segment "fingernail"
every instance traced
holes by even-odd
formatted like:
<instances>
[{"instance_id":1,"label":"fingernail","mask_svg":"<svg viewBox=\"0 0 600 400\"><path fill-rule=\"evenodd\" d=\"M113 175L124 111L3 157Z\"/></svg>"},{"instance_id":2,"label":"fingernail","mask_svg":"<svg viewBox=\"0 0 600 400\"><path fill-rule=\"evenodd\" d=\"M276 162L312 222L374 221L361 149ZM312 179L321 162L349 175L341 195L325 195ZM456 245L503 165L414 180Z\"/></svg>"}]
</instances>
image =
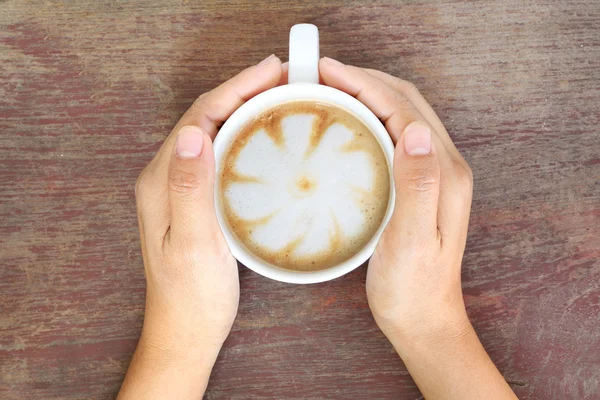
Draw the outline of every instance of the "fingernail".
<instances>
[{"instance_id":1,"label":"fingernail","mask_svg":"<svg viewBox=\"0 0 600 400\"><path fill-rule=\"evenodd\" d=\"M334 59L328 57L324 57L323 60L326 63L330 65L337 66L343 66L344 64Z\"/></svg>"},{"instance_id":2,"label":"fingernail","mask_svg":"<svg viewBox=\"0 0 600 400\"><path fill-rule=\"evenodd\" d=\"M277 57L273 54L272 54L266 58L259 63L258 65L264 65L269 63L275 60L276 58Z\"/></svg>"},{"instance_id":3,"label":"fingernail","mask_svg":"<svg viewBox=\"0 0 600 400\"><path fill-rule=\"evenodd\" d=\"M405 129L404 136L404 148L407 155L415 156L420 155L428 155L431 151L431 130L425 125L417 122L411 124Z\"/></svg>"},{"instance_id":4,"label":"fingernail","mask_svg":"<svg viewBox=\"0 0 600 400\"><path fill-rule=\"evenodd\" d=\"M197 158L201 154L203 146L203 141L204 139L203 134L200 128L195 126L185 126L179 130L176 145L176 153L177 157L186 159L191 158Z\"/></svg>"}]
</instances>

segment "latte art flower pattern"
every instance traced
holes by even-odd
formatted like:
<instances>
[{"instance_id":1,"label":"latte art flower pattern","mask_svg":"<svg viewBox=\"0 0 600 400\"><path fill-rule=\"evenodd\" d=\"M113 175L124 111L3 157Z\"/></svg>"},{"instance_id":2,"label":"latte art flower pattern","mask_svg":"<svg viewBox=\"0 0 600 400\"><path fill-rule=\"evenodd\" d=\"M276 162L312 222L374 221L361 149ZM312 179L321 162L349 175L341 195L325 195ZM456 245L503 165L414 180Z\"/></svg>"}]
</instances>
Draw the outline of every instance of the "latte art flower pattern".
<instances>
[{"instance_id":1,"label":"latte art flower pattern","mask_svg":"<svg viewBox=\"0 0 600 400\"><path fill-rule=\"evenodd\" d=\"M389 195L389 176L387 163L379 143L363 124L349 113L334 107L313 102L298 102L282 105L266 112L242 131L227 155L221 179L223 201L229 226L250 252L278 267L296 270L315 270L327 268L350 258L366 245L381 223L387 207Z\"/></svg>"}]
</instances>

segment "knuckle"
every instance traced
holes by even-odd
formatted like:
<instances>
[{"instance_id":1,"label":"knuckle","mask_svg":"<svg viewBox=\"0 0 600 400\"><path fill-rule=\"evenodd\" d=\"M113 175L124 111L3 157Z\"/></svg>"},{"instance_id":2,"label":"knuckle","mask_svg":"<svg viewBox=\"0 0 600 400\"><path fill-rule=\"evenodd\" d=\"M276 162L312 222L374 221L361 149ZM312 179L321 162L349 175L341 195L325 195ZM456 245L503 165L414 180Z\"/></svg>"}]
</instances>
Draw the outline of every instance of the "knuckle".
<instances>
[{"instance_id":1,"label":"knuckle","mask_svg":"<svg viewBox=\"0 0 600 400\"><path fill-rule=\"evenodd\" d=\"M402 92L394 91L394 101L400 108L404 110L412 108L412 104L410 101Z\"/></svg>"},{"instance_id":2,"label":"knuckle","mask_svg":"<svg viewBox=\"0 0 600 400\"><path fill-rule=\"evenodd\" d=\"M186 196L196 194L200 185L200 181L195 173L187 171L176 169L169 177L169 189L174 192L182 196Z\"/></svg>"},{"instance_id":3,"label":"knuckle","mask_svg":"<svg viewBox=\"0 0 600 400\"><path fill-rule=\"evenodd\" d=\"M194 108L201 107L202 105L203 99L207 96L209 92L204 92L206 93L202 93L194 102L192 106Z\"/></svg>"},{"instance_id":4,"label":"knuckle","mask_svg":"<svg viewBox=\"0 0 600 400\"><path fill-rule=\"evenodd\" d=\"M406 97L408 97L415 94L416 92L418 95L419 91L418 88L411 82L400 79L398 79L398 90L403 93Z\"/></svg>"},{"instance_id":5,"label":"knuckle","mask_svg":"<svg viewBox=\"0 0 600 400\"><path fill-rule=\"evenodd\" d=\"M453 169L455 173L456 178L461 188L466 192L471 193L473 186L473 174L471 169L465 161L461 159L462 160L453 160Z\"/></svg>"},{"instance_id":6,"label":"knuckle","mask_svg":"<svg viewBox=\"0 0 600 400\"><path fill-rule=\"evenodd\" d=\"M437 186L439 181L437 176L432 170L428 168L423 167L421 168L416 168L412 170L406 175L404 184L406 188L412 191L421 192L426 192L434 190Z\"/></svg>"},{"instance_id":7,"label":"knuckle","mask_svg":"<svg viewBox=\"0 0 600 400\"><path fill-rule=\"evenodd\" d=\"M135 189L135 195L138 200L144 197L152 183L151 173L147 166L140 174L136 180Z\"/></svg>"}]
</instances>

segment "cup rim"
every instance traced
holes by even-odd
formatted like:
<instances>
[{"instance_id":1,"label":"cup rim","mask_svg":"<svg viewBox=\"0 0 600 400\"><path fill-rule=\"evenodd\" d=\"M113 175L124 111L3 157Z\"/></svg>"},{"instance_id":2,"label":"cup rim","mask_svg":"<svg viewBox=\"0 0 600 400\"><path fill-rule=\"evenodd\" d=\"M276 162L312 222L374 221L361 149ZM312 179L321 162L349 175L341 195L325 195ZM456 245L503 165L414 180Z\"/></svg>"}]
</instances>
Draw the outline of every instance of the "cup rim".
<instances>
[{"instance_id":1,"label":"cup rim","mask_svg":"<svg viewBox=\"0 0 600 400\"><path fill-rule=\"evenodd\" d=\"M232 254L239 262L255 272L268 278L278 281L297 284L307 284L323 282L335 279L352 271L362 265L371 257L384 230L392 215L395 199L393 172L394 145L386 129L374 113L358 100L344 92L324 85L309 83L294 83L273 88L259 94L247 101L230 116L220 129L214 141L215 165L215 208L219 224ZM231 230L223 213L223 206L220 194L221 190L221 168L226 153L239 133L250 121L261 113L280 104L297 101L314 101L326 103L343 109L360 119L375 136L381 146L388 164L390 181L390 192L387 209L381 224L371 239L362 249L349 259L333 267L316 271L295 271L283 269L266 262L254 255L239 241Z\"/></svg>"}]
</instances>

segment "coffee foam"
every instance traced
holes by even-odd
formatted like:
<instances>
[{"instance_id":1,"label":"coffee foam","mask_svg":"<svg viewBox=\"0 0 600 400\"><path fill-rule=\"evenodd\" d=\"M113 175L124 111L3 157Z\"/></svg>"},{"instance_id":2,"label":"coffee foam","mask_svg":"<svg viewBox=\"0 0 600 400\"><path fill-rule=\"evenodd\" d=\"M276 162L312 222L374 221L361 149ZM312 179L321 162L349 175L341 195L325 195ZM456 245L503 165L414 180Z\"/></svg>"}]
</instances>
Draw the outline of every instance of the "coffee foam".
<instances>
[{"instance_id":1,"label":"coffee foam","mask_svg":"<svg viewBox=\"0 0 600 400\"><path fill-rule=\"evenodd\" d=\"M320 270L336 265L352 257L367 244L381 224L388 205L390 185L389 169L384 153L376 138L363 123L351 114L337 107L310 101L285 103L266 111L243 128L227 152L221 174L221 196L227 223L239 240L254 255L280 268L304 271Z\"/></svg>"}]
</instances>

